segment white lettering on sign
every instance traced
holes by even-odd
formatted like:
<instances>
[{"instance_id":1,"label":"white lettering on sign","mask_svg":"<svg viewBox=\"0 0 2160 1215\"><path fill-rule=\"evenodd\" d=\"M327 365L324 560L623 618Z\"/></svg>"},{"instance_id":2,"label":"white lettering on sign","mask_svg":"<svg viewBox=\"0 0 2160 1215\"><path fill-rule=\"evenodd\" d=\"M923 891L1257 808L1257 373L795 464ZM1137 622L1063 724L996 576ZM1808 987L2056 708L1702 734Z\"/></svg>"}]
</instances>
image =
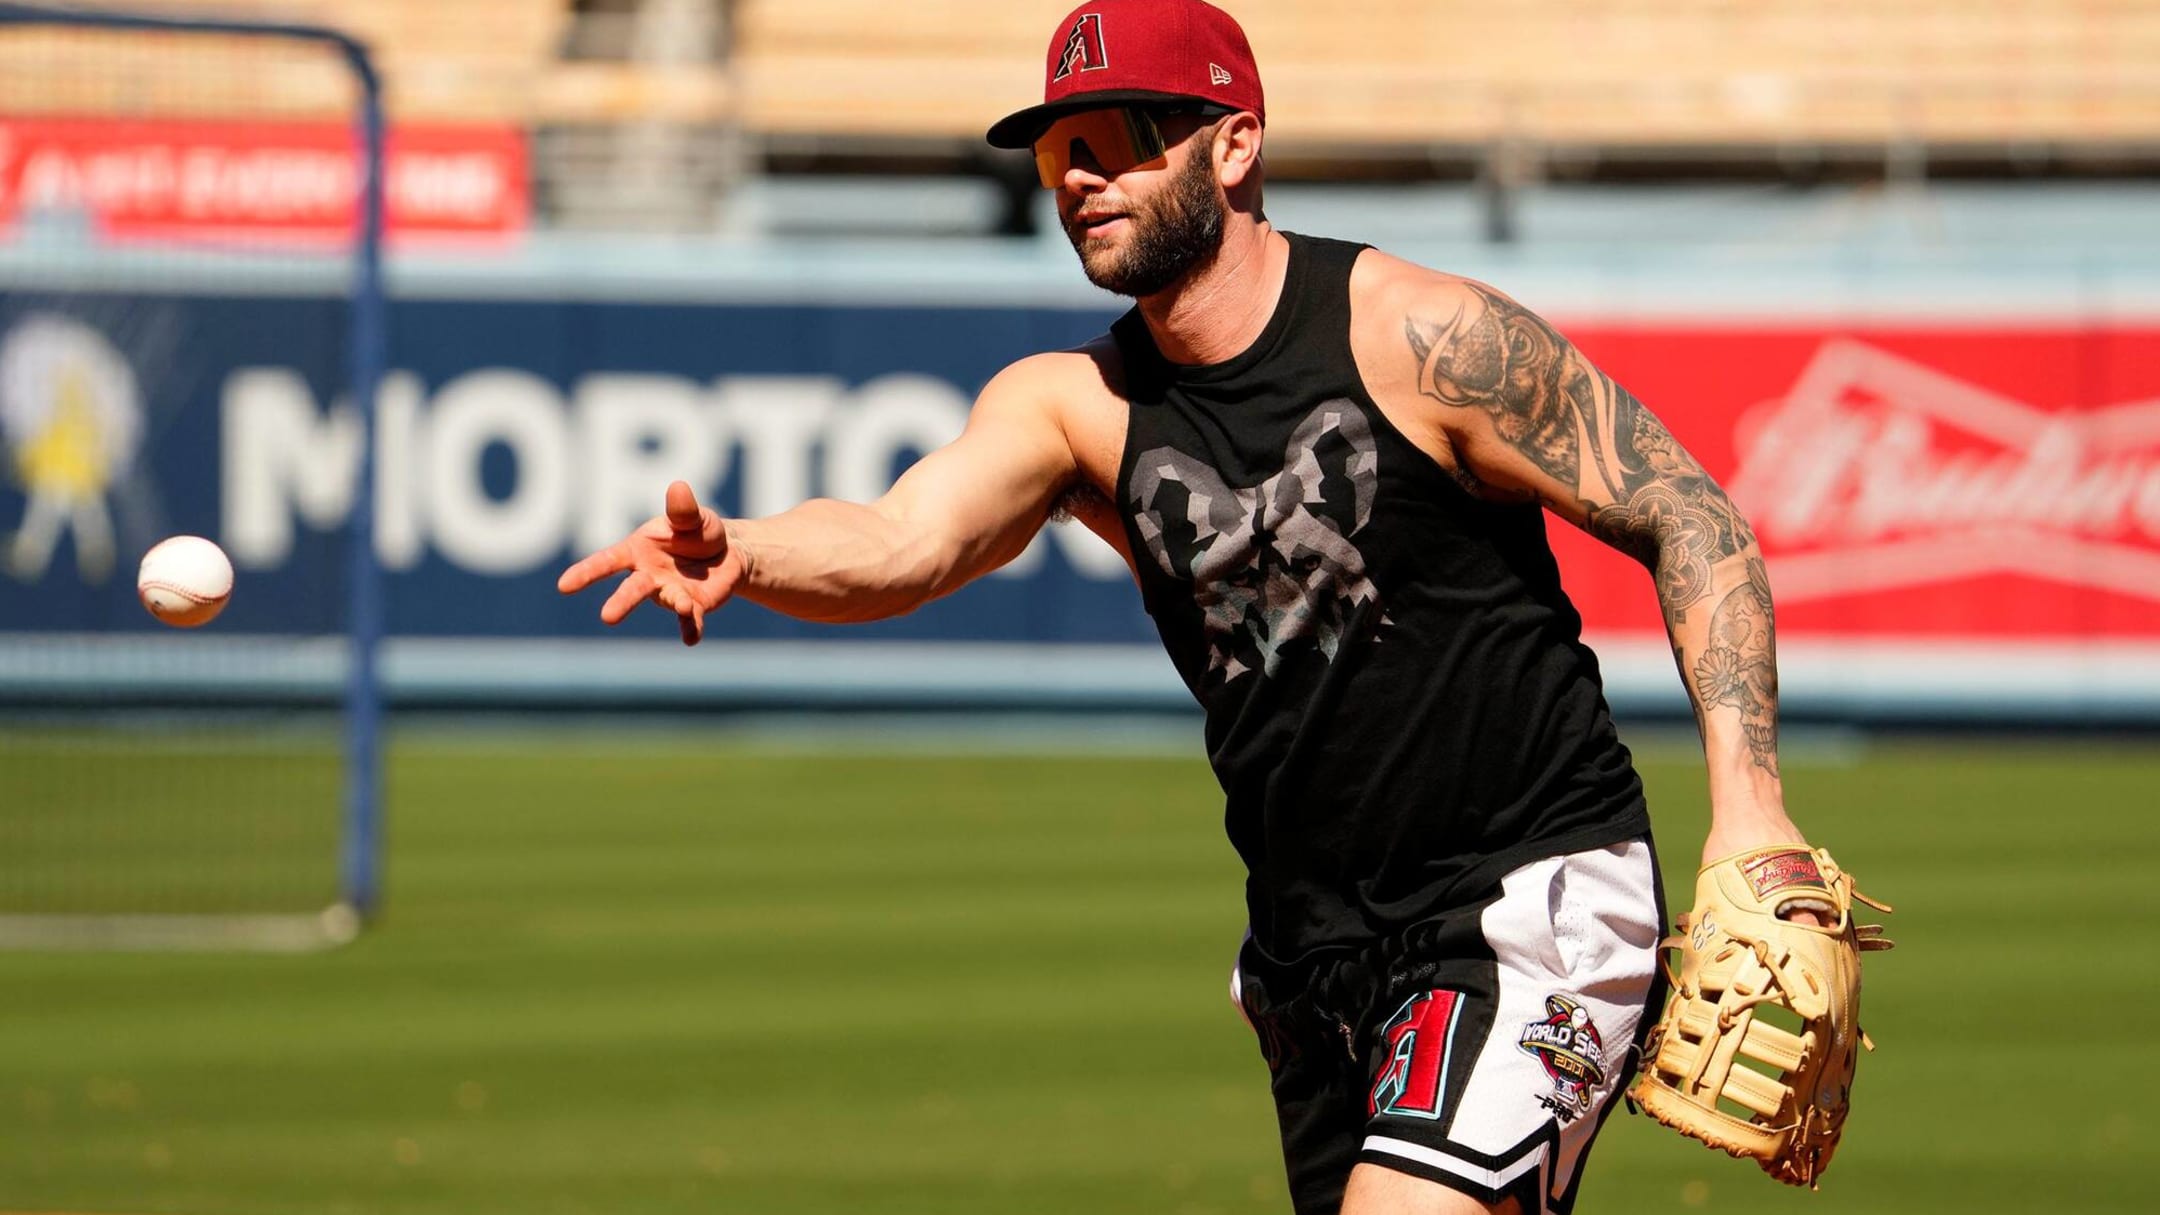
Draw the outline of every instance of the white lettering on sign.
<instances>
[{"instance_id":1,"label":"white lettering on sign","mask_svg":"<svg viewBox=\"0 0 2160 1215\"><path fill-rule=\"evenodd\" d=\"M284 563L293 548L295 513L312 528L325 531L340 525L351 510L360 454L360 420L348 402L337 403L326 413L320 411L302 375L286 369L244 369L227 378L222 398L222 536L234 561L242 567L271 567Z\"/></svg>"},{"instance_id":2,"label":"white lettering on sign","mask_svg":"<svg viewBox=\"0 0 2160 1215\"><path fill-rule=\"evenodd\" d=\"M363 168L350 127L340 123L298 123L263 126L182 120L58 120L0 116L0 220L24 210L90 214L105 231L258 229L343 238L353 223ZM523 225L527 206L524 137L510 128L400 126L390 132L384 165L388 223L391 231L509 232Z\"/></svg>"},{"instance_id":3,"label":"white lettering on sign","mask_svg":"<svg viewBox=\"0 0 2160 1215\"><path fill-rule=\"evenodd\" d=\"M490 221L505 209L510 191L501 157L491 152L406 152L389 165L386 192L393 206L406 213L438 216L477 227Z\"/></svg>"},{"instance_id":4,"label":"white lettering on sign","mask_svg":"<svg viewBox=\"0 0 2160 1215\"><path fill-rule=\"evenodd\" d=\"M778 513L814 496L812 452L831 423L834 410L847 392L837 378L812 376L723 378L711 393L715 413L738 439L743 464L739 475L743 516L762 517Z\"/></svg>"},{"instance_id":5,"label":"white lettering on sign","mask_svg":"<svg viewBox=\"0 0 2160 1215\"><path fill-rule=\"evenodd\" d=\"M576 548L585 552L611 544L655 513L659 502L652 488L678 478L700 487L716 481L727 432L726 421L706 405L703 393L692 382L672 376L607 374L588 377L578 385L576 407L584 485L582 509L577 512Z\"/></svg>"},{"instance_id":6,"label":"white lettering on sign","mask_svg":"<svg viewBox=\"0 0 2160 1215\"><path fill-rule=\"evenodd\" d=\"M214 147L190 149L182 162L176 205L179 218L189 221L229 221L237 218L273 223L337 214L352 205L357 181L352 156L310 149L235 149Z\"/></svg>"},{"instance_id":7,"label":"white lettering on sign","mask_svg":"<svg viewBox=\"0 0 2160 1215\"><path fill-rule=\"evenodd\" d=\"M894 461L909 456L919 456L953 441L965 427L969 403L947 382L920 375L888 375L868 382L858 390L829 432L825 466L827 494L843 500L861 502L876 498L895 481Z\"/></svg>"},{"instance_id":8,"label":"white lettering on sign","mask_svg":"<svg viewBox=\"0 0 2160 1215\"><path fill-rule=\"evenodd\" d=\"M2160 600L2160 401L2132 402L2075 414L2038 409L1881 350L1849 340L1825 343L1789 394L1754 411L1743 425L1732 494L1776 553L1771 562L1772 582L1781 603L2008 573Z\"/></svg>"},{"instance_id":9,"label":"white lettering on sign","mask_svg":"<svg viewBox=\"0 0 2160 1215\"><path fill-rule=\"evenodd\" d=\"M456 566L479 573L510 574L535 568L562 551L571 502L573 440L560 396L549 383L523 370L489 369L457 377L437 394L427 429L424 483L434 541L438 550ZM499 499L487 493L480 474L486 452L497 444L509 450L516 470L511 490Z\"/></svg>"},{"instance_id":10,"label":"white lettering on sign","mask_svg":"<svg viewBox=\"0 0 2160 1215\"><path fill-rule=\"evenodd\" d=\"M833 377L724 377L706 386L677 376L613 373L585 376L568 392L528 372L491 367L460 375L428 394L409 371L387 375L377 396L375 550L387 569L410 569L430 553L473 574L526 574L613 542L658 511L667 482L684 478L707 495L732 489L745 516L776 514L816 494L863 502L885 493L902 467L958 436L967 421L968 399L947 381L908 373L881 377L850 390ZM272 569L290 560L300 525L320 533L341 527L351 511L359 454L359 421L347 401L319 402L298 372L254 367L230 375L223 392L223 537L241 568ZM997 576L1026 577L1040 573L1051 547L1081 576L1111 582L1129 577L1122 557L1081 525L1053 525ZM489 487L490 463L511 469L508 482Z\"/></svg>"},{"instance_id":11,"label":"white lettering on sign","mask_svg":"<svg viewBox=\"0 0 2160 1215\"><path fill-rule=\"evenodd\" d=\"M379 389L376 422L376 515L374 529L378 560L389 569L404 570L417 565L425 550L423 482L420 472L421 451L419 434L424 388L417 376L400 371L387 376Z\"/></svg>"}]
</instances>

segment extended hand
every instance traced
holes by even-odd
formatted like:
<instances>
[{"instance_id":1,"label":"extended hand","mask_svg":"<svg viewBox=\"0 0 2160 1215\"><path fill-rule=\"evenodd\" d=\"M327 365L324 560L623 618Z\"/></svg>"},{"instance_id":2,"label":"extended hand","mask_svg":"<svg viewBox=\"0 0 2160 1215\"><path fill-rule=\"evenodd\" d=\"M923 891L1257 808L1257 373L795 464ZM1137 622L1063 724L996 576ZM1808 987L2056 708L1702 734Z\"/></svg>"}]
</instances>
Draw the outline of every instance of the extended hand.
<instances>
[{"instance_id":1,"label":"extended hand","mask_svg":"<svg viewBox=\"0 0 2160 1215\"><path fill-rule=\"evenodd\" d=\"M648 520L626 538L573 564L558 578L558 591L573 594L615 573L629 573L601 607L600 618L610 626L618 624L640 604L651 599L678 616L684 645L696 645L702 636L704 615L729 600L743 572L740 551L730 546L724 521L712 510L700 507L689 484L677 480L667 488L665 513Z\"/></svg>"}]
</instances>

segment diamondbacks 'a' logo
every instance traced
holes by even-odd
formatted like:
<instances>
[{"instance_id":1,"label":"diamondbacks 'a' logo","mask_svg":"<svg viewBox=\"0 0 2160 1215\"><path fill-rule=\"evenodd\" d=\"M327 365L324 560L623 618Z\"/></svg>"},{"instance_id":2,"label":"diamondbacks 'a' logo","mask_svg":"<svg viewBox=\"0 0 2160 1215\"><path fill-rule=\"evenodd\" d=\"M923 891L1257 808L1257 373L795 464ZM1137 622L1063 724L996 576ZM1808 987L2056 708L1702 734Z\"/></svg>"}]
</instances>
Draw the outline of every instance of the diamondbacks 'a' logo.
<instances>
[{"instance_id":1,"label":"diamondbacks 'a' logo","mask_svg":"<svg viewBox=\"0 0 2160 1215\"><path fill-rule=\"evenodd\" d=\"M1256 668L1273 674L1288 644L1308 637L1326 659L1332 660L1355 613L1379 597L1355 538L1371 517L1377 484L1377 453L1370 425L1358 407L1345 399L1322 403L1295 429L1286 446L1283 470L1252 488L1232 488L1215 468L1171 447L1154 447L1138 457L1130 482L1130 504L1146 549L1166 575L1191 582L1210 652L1209 673L1227 682Z\"/></svg>"},{"instance_id":2,"label":"diamondbacks 'a' logo","mask_svg":"<svg viewBox=\"0 0 2160 1215\"><path fill-rule=\"evenodd\" d=\"M1539 1100L1564 1123L1589 1110L1594 1100L1594 1090L1605 1081L1605 1068L1601 1034L1581 1003L1566 995L1549 995L1546 1000L1546 1017L1526 1025L1518 1042L1522 1049L1537 1058L1553 1088Z\"/></svg>"},{"instance_id":3,"label":"diamondbacks 'a' logo","mask_svg":"<svg viewBox=\"0 0 2160 1215\"><path fill-rule=\"evenodd\" d=\"M1444 988L1411 996L1383 1027L1380 1044L1387 1058L1371 1090L1368 1102L1368 1116L1399 1115L1435 1120L1441 1117L1444 1102L1448 1057L1462 1002L1461 994Z\"/></svg>"},{"instance_id":4,"label":"diamondbacks 'a' logo","mask_svg":"<svg viewBox=\"0 0 2160 1215\"><path fill-rule=\"evenodd\" d=\"M1100 15L1088 12L1077 18L1066 39L1060 54L1058 66L1052 77L1053 81L1065 79L1077 71L1099 70L1108 66Z\"/></svg>"}]
</instances>

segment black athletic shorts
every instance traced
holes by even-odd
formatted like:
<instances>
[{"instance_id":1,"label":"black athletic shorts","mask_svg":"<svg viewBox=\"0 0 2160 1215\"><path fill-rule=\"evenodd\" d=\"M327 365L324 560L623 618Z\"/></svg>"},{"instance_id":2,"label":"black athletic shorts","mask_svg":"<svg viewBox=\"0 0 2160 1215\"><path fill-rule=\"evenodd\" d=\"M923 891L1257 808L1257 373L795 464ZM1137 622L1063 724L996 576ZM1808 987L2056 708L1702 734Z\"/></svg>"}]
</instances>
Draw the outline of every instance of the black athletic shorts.
<instances>
[{"instance_id":1,"label":"black athletic shorts","mask_svg":"<svg viewBox=\"0 0 2160 1215\"><path fill-rule=\"evenodd\" d=\"M1512 870L1488 896L1414 926L1354 957L1330 961L1305 976L1271 975L1254 950L1244 948L1233 976L1233 996L1254 1028L1270 1070L1293 1203L1299 1215L1337 1215L1352 1167L1366 1162L1431 1180L1492 1203L1516 1195L1525 1213L1569 1213L1592 1140L1635 1069L1664 988L1655 956L1665 914L1654 853L1647 837L1617 845L1542 859Z\"/></svg>"}]
</instances>

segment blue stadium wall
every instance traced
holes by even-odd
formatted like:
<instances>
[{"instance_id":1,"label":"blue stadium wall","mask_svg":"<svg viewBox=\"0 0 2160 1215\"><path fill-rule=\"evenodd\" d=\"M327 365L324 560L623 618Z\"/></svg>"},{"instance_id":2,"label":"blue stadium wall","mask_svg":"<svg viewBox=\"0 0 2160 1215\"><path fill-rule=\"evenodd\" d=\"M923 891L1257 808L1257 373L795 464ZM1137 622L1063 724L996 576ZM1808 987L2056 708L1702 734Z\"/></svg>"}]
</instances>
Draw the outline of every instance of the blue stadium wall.
<instances>
[{"instance_id":1,"label":"blue stadium wall","mask_svg":"<svg viewBox=\"0 0 2160 1215\"><path fill-rule=\"evenodd\" d=\"M1118 304L1080 285L1063 251L909 250L828 242L810 249L717 249L694 260L596 247L406 265L394 281L390 368L378 409L377 552L387 574L392 699L409 704L741 706L935 704L1126 708L1187 707L1118 558L1076 526L1053 528L1011 568L902 619L844 629L800 624L745 603L715 617L708 647L682 654L671 618L649 608L616 632L597 624L598 593L563 599L552 584L568 559L613 540L656 508L658 487L683 476L726 512L766 514L812 495L871 498L913 459L959 432L976 389L1010 360L1099 334ZM0 342L34 318L66 318L132 378L136 419L140 438L101 495L122 559L114 571L83 568L71 537L0 575L0 686L102 702L157 688L239 698L327 696L337 683L342 529L360 487L352 403L342 399L344 306L321 276L275 270L211 282L150 266L85 290L63 270L0 297ZM1559 317L1686 316L2073 320L2104 312L2155 317L2154 275L2094 257L1969 265L1922 257L1751 265L1605 257L1590 269L1564 249L1497 255L1467 267ZM1856 698L1830 675L1787 680L1801 711L2149 720L2160 705L2149 649L2131 648L2120 672L2027 684L1889 686ZM200 635L163 632L133 600L132 559L157 538L177 532L214 536L240 571L231 608ZM1622 708L1680 710L1668 657L1634 638L1607 662ZM11 477L0 489L0 530L18 527L33 498L15 435Z\"/></svg>"}]
</instances>

